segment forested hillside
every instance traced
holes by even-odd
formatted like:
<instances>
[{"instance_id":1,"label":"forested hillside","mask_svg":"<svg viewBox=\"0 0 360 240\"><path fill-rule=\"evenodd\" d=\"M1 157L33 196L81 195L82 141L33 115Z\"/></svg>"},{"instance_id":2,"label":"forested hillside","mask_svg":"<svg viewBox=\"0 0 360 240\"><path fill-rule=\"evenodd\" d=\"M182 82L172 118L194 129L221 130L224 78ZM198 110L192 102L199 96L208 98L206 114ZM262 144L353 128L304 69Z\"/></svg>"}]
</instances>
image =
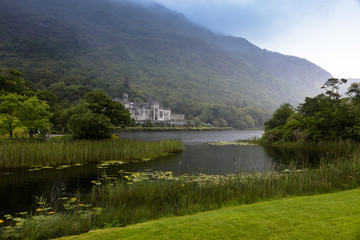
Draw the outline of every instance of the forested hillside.
<instances>
[{"instance_id":1,"label":"forested hillside","mask_svg":"<svg viewBox=\"0 0 360 240\"><path fill-rule=\"evenodd\" d=\"M145 100L148 93L176 112L190 114L204 122L221 122L226 125L242 128L261 126L268 117L270 112L284 102L299 103L307 96L315 95L322 83L332 75L317 66L303 59L283 55L258 48L244 39L217 35L188 21L184 16L156 4L143 6L125 1L81 0L0 0L0 67L16 69L23 73L23 78L33 83L37 88L50 91L56 94L59 99L73 102L83 97L90 89L104 91L111 97L120 97L126 91L132 99Z\"/></svg>"}]
</instances>

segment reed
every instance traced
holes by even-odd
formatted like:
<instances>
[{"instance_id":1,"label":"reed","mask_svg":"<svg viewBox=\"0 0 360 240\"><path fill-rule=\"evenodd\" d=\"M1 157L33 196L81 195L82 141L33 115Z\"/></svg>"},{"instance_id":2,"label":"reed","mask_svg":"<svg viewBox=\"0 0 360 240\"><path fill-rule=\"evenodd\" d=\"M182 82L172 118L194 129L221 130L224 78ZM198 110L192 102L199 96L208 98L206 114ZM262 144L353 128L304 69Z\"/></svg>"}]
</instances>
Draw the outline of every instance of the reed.
<instances>
[{"instance_id":1,"label":"reed","mask_svg":"<svg viewBox=\"0 0 360 240\"><path fill-rule=\"evenodd\" d=\"M95 185L90 194L83 194L64 204L66 210L49 216L45 210L41 212L42 217L37 216L25 219L23 225L16 230L19 236L25 239L36 239L51 238L84 232L97 228L124 226L166 216L175 216L215 209L225 206L232 206L242 204L248 204L266 200L295 196L320 194L355 188L359 187L360 179L360 154L355 153L350 160L346 158L339 158L335 161L324 159L318 169L291 169L281 172L253 173L242 173L224 176L218 175L185 175L175 178L170 172L136 173L120 173L119 180ZM51 207L48 211L54 211Z\"/></svg>"},{"instance_id":2,"label":"reed","mask_svg":"<svg viewBox=\"0 0 360 240\"><path fill-rule=\"evenodd\" d=\"M182 151L183 147L182 141L174 140L167 140L155 142L148 142L132 140L117 139L119 140L104 140L100 141L78 140L70 140L66 141L60 140L47 141L43 140L41 141L37 140L7 141L0 143L0 168L10 168L30 166L57 166L63 164L70 164L99 161L118 160L126 161L139 160L147 158L154 158Z\"/></svg>"},{"instance_id":3,"label":"reed","mask_svg":"<svg viewBox=\"0 0 360 240\"><path fill-rule=\"evenodd\" d=\"M322 164L319 169L306 169L298 170L294 169L279 173L274 172L249 174L245 173L225 176L209 176L205 175L195 176L187 176L174 180L163 181L159 180L152 182L147 181L135 182L131 184L120 182L114 185L107 185L94 188L91 195L86 200L107 210L107 213L99 216L100 222L110 222L115 219L123 226L141 221L166 216L188 214L217 208L224 206L254 203L260 201L286 197L326 193L359 187L360 169L359 155L356 160L350 161L341 159L331 164Z\"/></svg>"},{"instance_id":4,"label":"reed","mask_svg":"<svg viewBox=\"0 0 360 240\"><path fill-rule=\"evenodd\" d=\"M344 139L339 139L337 140L332 141L312 142L292 142L280 143L264 144L260 142L261 145L270 146L281 148L294 149L306 149L316 151L326 151L333 154L352 154L355 152L359 152L360 146L360 142L349 139L343 140ZM259 141L256 142L259 143Z\"/></svg>"}]
</instances>

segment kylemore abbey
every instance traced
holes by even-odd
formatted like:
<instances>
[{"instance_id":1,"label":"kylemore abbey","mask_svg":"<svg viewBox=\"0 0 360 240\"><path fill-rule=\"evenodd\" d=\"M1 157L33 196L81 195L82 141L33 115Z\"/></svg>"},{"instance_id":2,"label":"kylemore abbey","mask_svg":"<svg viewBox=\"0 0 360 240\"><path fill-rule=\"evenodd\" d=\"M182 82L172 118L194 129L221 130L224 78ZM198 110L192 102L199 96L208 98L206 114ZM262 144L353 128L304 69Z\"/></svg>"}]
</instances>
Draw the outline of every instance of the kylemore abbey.
<instances>
[{"instance_id":1,"label":"kylemore abbey","mask_svg":"<svg viewBox=\"0 0 360 240\"><path fill-rule=\"evenodd\" d=\"M149 94L148 101L140 103L138 102L131 102L128 97L128 93L124 93L122 99L118 98L113 99L123 104L125 108L129 110L131 114L131 118L132 118L138 123L143 123L149 120L154 123L161 122L178 125L179 124L184 124L184 114L177 114L171 113L171 109L167 109L160 105L160 102L157 100L153 100Z\"/></svg>"}]
</instances>

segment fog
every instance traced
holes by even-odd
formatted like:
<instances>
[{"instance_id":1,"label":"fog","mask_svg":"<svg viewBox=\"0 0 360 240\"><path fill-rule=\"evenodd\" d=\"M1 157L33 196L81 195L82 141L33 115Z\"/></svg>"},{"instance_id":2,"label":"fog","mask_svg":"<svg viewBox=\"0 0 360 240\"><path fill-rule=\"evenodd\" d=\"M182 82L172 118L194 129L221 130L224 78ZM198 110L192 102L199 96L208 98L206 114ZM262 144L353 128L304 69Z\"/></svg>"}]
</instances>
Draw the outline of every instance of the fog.
<instances>
[{"instance_id":1,"label":"fog","mask_svg":"<svg viewBox=\"0 0 360 240\"><path fill-rule=\"evenodd\" d=\"M217 33L234 36L243 37L262 48L308 59L330 72L336 77L343 78L360 78L360 70L357 62L360 49L360 27L360 3L356 0L319 0L315 1L309 0L275 0L271 1L261 0L227 0L223 1L209 0L185 0L181 1L173 0L155 0L159 3L173 10L179 11L192 21L208 28ZM150 0L137 0L140 4L149 5Z\"/></svg>"}]
</instances>

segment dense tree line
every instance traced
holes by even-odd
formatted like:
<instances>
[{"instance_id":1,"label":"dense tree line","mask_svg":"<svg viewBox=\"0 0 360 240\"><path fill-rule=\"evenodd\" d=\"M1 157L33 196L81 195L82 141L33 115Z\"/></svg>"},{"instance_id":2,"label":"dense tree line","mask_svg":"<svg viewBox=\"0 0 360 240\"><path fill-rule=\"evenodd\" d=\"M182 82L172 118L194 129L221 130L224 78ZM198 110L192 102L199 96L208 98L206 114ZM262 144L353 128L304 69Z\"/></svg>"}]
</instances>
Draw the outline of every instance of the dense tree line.
<instances>
[{"instance_id":1,"label":"dense tree line","mask_svg":"<svg viewBox=\"0 0 360 240\"><path fill-rule=\"evenodd\" d=\"M0 69L0 134L8 133L11 139L15 129L19 128L29 132L29 137L31 137L36 133L40 133L44 134L51 129L55 129L63 133L68 129L76 138L99 139L110 137L111 133L113 127L124 127L130 123L130 115L129 111L125 109L121 103L113 101L103 93L98 91L89 91L81 86L77 87L73 87L71 91L66 92L67 87L59 87L47 90L38 91L23 79L21 73L15 70L9 69ZM79 95L73 95L74 91Z\"/></svg>"},{"instance_id":2,"label":"dense tree line","mask_svg":"<svg viewBox=\"0 0 360 240\"><path fill-rule=\"evenodd\" d=\"M80 109L85 109L84 105L87 105L86 109L96 114L101 114L111 119L111 125L117 127L126 125L128 121L115 121L113 116L109 116L110 112L123 111L118 103L111 100L105 93L96 97L97 104L105 104L109 105L105 113L100 113L90 96L95 97L92 88L87 87L80 84L73 84L62 82L53 83L39 91L31 82L23 80L22 75L19 71L8 69L3 69L0 74L1 78L1 85L0 94L15 93L19 95L35 98L41 102L48 105L46 110L52 113L48 115L50 125L52 130L63 134L71 129L68 128L75 125L69 124L72 113L76 113ZM177 92L175 98L169 93L165 99L164 105L172 109L173 112L184 113L188 120L193 120L195 125L199 126L203 123L210 124L216 127L233 127L238 129L261 128L269 117L269 113L256 107L248 106L247 102L238 98L226 104L220 102L215 104L209 103L205 103L192 99L187 93L183 96ZM135 89L137 89L127 78L125 83L121 88L121 92L129 92L133 101L145 101L146 94ZM73 109L78 104L80 105L78 109ZM18 100L22 102L24 97ZM99 94L105 91L98 91Z\"/></svg>"},{"instance_id":3,"label":"dense tree line","mask_svg":"<svg viewBox=\"0 0 360 240\"><path fill-rule=\"evenodd\" d=\"M268 115L266 112L255 107L250 107L239 108L222 104L204 104L202 108L198 113L194 119L202 122L210 124L217 127L233 127L237 129L242 129L259 128L263 126L265 121L268 119Z\"/></svg>"},{"instance_id":4,"label":"dense tree line","mask_svg":"<svg viewBox=\"0 0 360 240\"><path fill-rule=\"evenodd\" d=\"M281 105L274 113L272 118L265 123L265 134L261 140L268 143L279 142L293 142L297 141L308 142L314 142L343 139L350 139L360 141L360 83L354 83L349 87L344 98L339 93L339 87L348 81L344 79L331 78L326 81L322 88L326 92L313 98L307 97L304 102L295 108L288 103Z\"/></svg>"}]
</instances>

